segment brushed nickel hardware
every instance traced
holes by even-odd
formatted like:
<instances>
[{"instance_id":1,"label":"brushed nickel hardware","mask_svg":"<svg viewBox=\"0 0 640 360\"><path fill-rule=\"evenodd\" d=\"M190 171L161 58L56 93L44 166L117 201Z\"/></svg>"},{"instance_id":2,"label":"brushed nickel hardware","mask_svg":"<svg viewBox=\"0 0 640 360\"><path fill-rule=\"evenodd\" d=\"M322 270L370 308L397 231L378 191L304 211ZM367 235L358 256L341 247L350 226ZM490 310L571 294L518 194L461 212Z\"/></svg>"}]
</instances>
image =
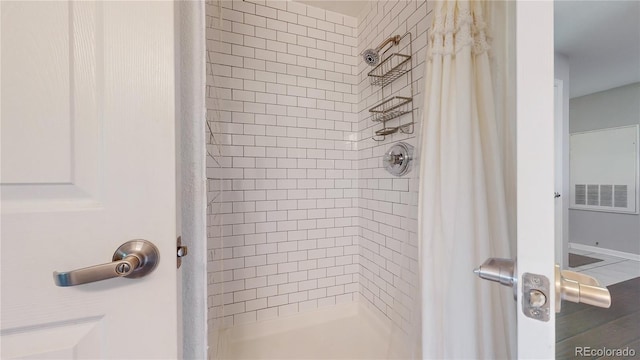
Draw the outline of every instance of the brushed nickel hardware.
<instances>
[{"instance_id":1,"label":"brushed nickel hardware","mask_svg":"<svg viewBox=\"0 0 640 360\"><path fill-rule=\"evenodd\" d=\"M412 33L408 32L403 35L391 36L376 49L368 49L363 54L366 63L375 66L368 74L372 86L381 86L381 101L369 110L371 114L371 121L382 123L382 128L374 132L373 141L384 141L386 136L397 132L408 134L414 134L414 110L412 102L414 96L412 66ZM385 89L397 79L407 74L408 88L409 96L385 96ZM405 116L411 114L411 121L402 120ZM397 125L390 126L389 121L396 119ZM385 56L390 50L398 47L399 52L392 52ZM383 52L378 53L389 44L393 44ZM408 36L404 46L400 44ZM398 53L400 52L408 52L408 54Z\"/></svg>"},{"instance_id":2,"label":"brushed nickel hardware","mask_svg":"<svg viewBox=\"0 0 640 360\"><path fill-rule=\"evenodd\" d=\"M182 257L188 255L188 248L187 246L183 246L182 243L181 237L180 235L177 239L177 268L180 268L182 263Z\"/></svg>"},{"instance_id":3,"label":"brushed nickel hardware","mask_svg":"<svg viewBox=\"0 0 640 360\"><path fill-rule=\"evenodd\" d=\"M550 288L549 281L545 276L536 274L524 273L522 283L522 310L525 316L538 320L546 322L549 321L550 315L550 303L547 294L549 294Z\"/></svg>"},{"instance_id":4,"label":"brushed nickel hardware","mask_svg":"<svg viewBox=\"0 0 640 360\"><path fill-rule=\"evenodd\" d=\"M530 298L529 304L533 307L542 307L547 302L547 298L545 294L538 290L534 289L529 291L529 300Z\"/></svg>"},{"instance_id":5,"label":"brushed nickel hardware","mask_svg":"<svg viewBox=\"0 0 640 360\"><path fill-rule=\"evenodd\" d=\"M373 85L378 85L385 86L391 84L393 81L411 70L410 64L411 56L399 53L392 53L379 65L368 73L370 77L370 83Z\"/></svg>"},{"instance_id":6,"label":"brushed nickel hardware","mask_svg":"<svg viewBox=\"0 0 640 360\"><path fill-rule=\"evenodd\" d=\"M484 263L474 270L474 273L483 279L497 282L504 286L513 287L514 299L517 299L517 279L516 264L514 260L501 258L489 258Z\"/></svg>"},{"instance_id":7,"label":"brushed nickel hardware","mask_svg":"<svg viewBox=\"0 0 640 360\"><path fill-rule=\"evenodd\" d=\"M609 290L603 286L594 278L587 275L567 270L560 270L560 266L556 264L555 269L555 283L556 295L555 299L556 305L556 312L560 312L562 300L578 303L582 303L603 308L609 308L611 304L611 298Z\"/></svg>"},{"instance_id":8,"label":"brushed nickel hardware","mask_svg":"<svg viewBox=\"0 0 640 360\"><path fill-rule=\"evenodd\" d=\"M593 277L567 270L562 270L556 263L555 268L555 311L560 313L562 300L587 304L598 307L609 308L611 304L611 297L608 289L604 287ZM550 282L545 276L536 274L524 273L522 277L522 311L528 317L542 321L549 321L550 315ZM517 294L516 262L510 259L489 258L478 268L473 271L481 278L514 288L514 300Z\"/></svg>"},{"instance_id":9,"label":"brushed nickel hardware","mask_svg":"<svg viewBox=\"0 0 640 360\"><path fill-rule=\"evenodd\" d=\"M362 54L364 60L367 64L371 66L375 66L378 64L380 57L379 52L386 46L390 43L393 43L393 45L398 45L400 41L401 37L397 35L388 38L380 44L377 48L373 49L366 49Z\"/></svg>"},{"instance_id":10,"label":"brushed nickel hardware","mask_svg":"<svg viewBox=\"0 0 640 360\"><path fill-rule=\"evenodd\" d=\"M412 98L408 97L396 96L387 99L371 108L369 111L372 115L372 121L379 122L385 122L408 113L412 111L411 107L406 105L412 103Z\"/></svg>"},{"instance_id":11,"label":"brushed nickel hardware","mask_svg":"<svg viewBox=\"0 0 640 360\"><path fill-rule=\"evenodd\" d=\"M137 278L145 276L154 270L159 262L159 251L156 246L147 240L139 239L135 239L127 242L121 245L115 252L112 257L112 262L65 272L60 272L54 271L53 276L55 285L63 287L72 286L118 277Z\"/></svg>"},{"instance_id":12,"label":"brushed nickel hardware","mask_svg":"<svg viewBox=\"0 0 640 360\"><path fill-rule=\"evenodd\" d=\"M395 176L402 176L409 172L411 168L411 162L413 159L413 146L410 145L404 142L398 142L387 151L383 157L383 165L388 172Z\"/></svg>"}]
</instances>

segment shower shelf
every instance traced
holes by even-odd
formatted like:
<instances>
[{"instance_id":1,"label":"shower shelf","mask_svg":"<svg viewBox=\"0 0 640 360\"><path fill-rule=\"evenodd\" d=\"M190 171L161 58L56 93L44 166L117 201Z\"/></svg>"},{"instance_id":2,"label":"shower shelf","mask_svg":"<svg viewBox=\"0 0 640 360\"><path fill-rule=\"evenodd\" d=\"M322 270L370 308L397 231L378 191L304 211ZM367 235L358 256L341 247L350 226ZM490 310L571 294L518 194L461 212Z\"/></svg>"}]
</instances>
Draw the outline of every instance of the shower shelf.
<instances>
[{"instance_id":1,"label":"shower shelf","mask_svg":"<svg viewBox=\"0 0 640 360\"><path fill-rule=\"evenodd\" d=\"M369 111L372 115L371 119L376 122L385 122L408 113L412 112L411 106L412 98L399 96L395 96L383 101L370 109Z\"/></svg>"},{"instance_id":2,"label":"shower shelf","mask_svg":"<svg viewBox=\"0 0 640 360\"><path fill-rule=\"evenodd\" d=\"M383 127L383 128L376 131L375 130L375 135L378 136L385 136L393 134L399 131L400 133L411 134L413 133L413 128L414 122L410 122L396 127Z\"/></svg>"},{"instance_id":3,"label":"shower shelf","mask_svg":"<svg viewBox=\"0 0 640 360\"><path fill-rule=\"evenodd\" d=\"M371 85L380 86L381 102L369 109L371 115L370 119L374 122L381 123L382 127L374 132L373 141L384 141L388 135L396 133L413 134L414 130L414 110L412 103L414 93L413 88L412 59L412 35L410 31L400 37L396 36L388 39L398 39L381 56L382 61L368 73ZM407 84L409 88L409 96L399 96L398 91L385 97L385 89L390 89L393 82L406 74L407 76ZM395 126L390 126L389 121L399 119L393 122ZM401 117L411 114L411 118L406 117L403 121Z\"/></svg>"},{"instance_id":4,"label":"shower shelf","mask_svg":"<svg viewBox=\"0 0 640 360\"><path fill-rule=\"evenodd\" d=\"M371 84L385 86L391 83L398 78L411 70L411 56L397 53L393 53L384 60L372 70L368 74Z\"/></svg>"},{"instance_id":5,"label":"shower shelf","mask_svg":"<svg viewBox=\"0 0 640 360\"><path fill-rule=\"evenodd\" d=\"M390 135L397 132L398 131L398 127L383 127L383 128L376 131L375 132L376 135L379 136L383 136Z\"/></svg>"}]
</instances>

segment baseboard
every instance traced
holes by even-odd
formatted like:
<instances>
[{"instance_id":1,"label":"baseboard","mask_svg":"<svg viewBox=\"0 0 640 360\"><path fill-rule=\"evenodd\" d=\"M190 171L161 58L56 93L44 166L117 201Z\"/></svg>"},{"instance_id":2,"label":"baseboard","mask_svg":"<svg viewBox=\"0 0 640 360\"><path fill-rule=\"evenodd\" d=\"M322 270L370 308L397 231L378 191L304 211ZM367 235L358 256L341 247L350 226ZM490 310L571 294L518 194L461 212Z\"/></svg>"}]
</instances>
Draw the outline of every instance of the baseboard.
<instances>
[{"instance_id":1,"label":"baseboard","mask_svg":"<svg viewBox=\"0 0 640 360\"><path fill-rule=\"evenodd\" d=\"M640 254L636 254L624 252L593 246L569 242L569 249L573 249L591 252L601 254L613 256L636 261L640 261Z\"/></svg>"}]
</instances>

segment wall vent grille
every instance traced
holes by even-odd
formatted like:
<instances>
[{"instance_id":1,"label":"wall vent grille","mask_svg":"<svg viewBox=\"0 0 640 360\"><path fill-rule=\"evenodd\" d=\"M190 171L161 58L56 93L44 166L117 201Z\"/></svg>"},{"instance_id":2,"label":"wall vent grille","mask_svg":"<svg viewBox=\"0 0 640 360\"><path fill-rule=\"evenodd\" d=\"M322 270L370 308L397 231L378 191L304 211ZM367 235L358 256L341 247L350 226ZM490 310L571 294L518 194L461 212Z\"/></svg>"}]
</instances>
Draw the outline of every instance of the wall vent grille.
<instances>
[{"instance_id":1,"label":"wall vent grille","mask_svg":"<svg viewBox=\"0 0 640 360\"><path fill-rule=\"evenodd\" d=\"M613 186L611 185L600 185L600 206L612 207L613 205Z\"/></svg>"},{"instance_id":2,"label":"wall vent grille","mask_svg":"<svg viewBox=\"0 0 640 360\"><path fill-rule=\"evenodd\" d=\"M620 208L627 208L628 206L627 200L628 196L627 191L627 185L615 185L614 188L614 206Z\"/></svg>"},{"instance_id":3,"label":"wall vent grille","mask_svg":"<svg viewBox=\"0 0 640 360\"><path fill-rule=\"evenodd\" d=\"M575 203L578 205L586 205L586 185L575 185Z\"/></svg>"},{"instance_id":4,"label":"wall vent grille","mask_svg":"<svg viewBox=\"0 0 640 360\"><path fill-rule=\"evenodd\" d=\"M581 205L612 208L628 208L628 185L614 185L580 184L576 184L574 188L575 200L575 205Z\"/></svg>"},{"instance_id":5,"label":"wall vent grille","mask_svg":"<svg viewBox=\"0 0 640 360\"><path fill-rule=\"evenodd\" d=\"M587 205L594 206L599 206L599 186L597 185L590 184L588 185L587 186Z\"/></svg>"}]
</instances>

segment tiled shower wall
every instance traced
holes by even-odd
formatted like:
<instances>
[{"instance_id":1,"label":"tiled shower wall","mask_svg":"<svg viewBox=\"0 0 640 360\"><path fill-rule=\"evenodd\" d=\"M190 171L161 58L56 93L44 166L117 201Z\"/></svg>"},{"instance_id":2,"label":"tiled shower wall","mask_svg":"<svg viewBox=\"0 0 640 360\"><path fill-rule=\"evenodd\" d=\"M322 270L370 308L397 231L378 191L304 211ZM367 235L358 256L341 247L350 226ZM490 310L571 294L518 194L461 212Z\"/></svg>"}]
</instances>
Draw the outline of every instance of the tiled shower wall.
<instances>
[{"instance_id":1,"label":"tiled shower wall","mask_svg":"<svg viewBox=\"0 0 640 360\"><path fill-rule=\"evenodd\" d=\"M213 19L208 34L208 63L209 121L213 134L209 148L210 224L209 243L210 329L262 320L353 300L359 289L357 157L356 145L358 120L358 63L356 41L356 19L289 1L218 1L207 3L209 14L221 11L222 19L215 30Z\"/></svg>"},{"instance_id":2,"label":"tiled shower wall","mask_svg":"<svg viewBox=\"0 0 640 360\"><path fill-rule=\"evenodd\" d=\"M362 62L359 55L365 48L374 48L387 37L411 31L413 35L413 82L414 107L421 106L427 26L425 1L370 1L357 21L353 18L288 1L239 1L211 1L207 3L208 95L208 123L213 134L209 142L209 307L210 329L256 321L358 299L398 322L407 322L417 283L415 224L417 191L416 170L401 178L393 177L382 168L381 157L391 144L401 140L414 145L419 126L410 134L394 134L381 143L370 138L380 125L370 122L368 109L382 99L379 89L370 85L366 74L371 68ZM386 95L411 91L405 76L384 91ZM415 111L417 123L421 112Z\"/></svg>"},{"instance_id":3,"label":"tiled shower wall","mask_svg":"<svg viewBox=\"0 0 640 360\"><path fill-rule=\"evenodd\" d=\"M392 176L383 167L381 158L393 143L403 141L415 146L420 122L423 92L427 37L427 29L429 25L427 1L368 1L367 9L359 16L358 35L358 54L369 48L375 48L387 38L394 35L403 35L410 31L413 39L410 48L407 36L384 57L393 52L409 54L412 49L412 62L413 90L409 74L402 76L384 89L384 96L380 86L371 85L367 73L373 69L362 61L358 62L359 101L358 128L358 161L360 233L360 291L363 302L379 310L396 323L406 328L410 326L412 319L419 318L413 302L418 299L418 275L417 216L418 169L415 165L411 172L401 177ZM411 96L412 90L415 127L406 127L408 134L398 132L387 137L382 141L373 141L374 132L383 126L371 121L368 109L390 96L396 95ZM412 122L411 115L406 115L390 121L389 127Z\"/></svg>"}]
</instances>

